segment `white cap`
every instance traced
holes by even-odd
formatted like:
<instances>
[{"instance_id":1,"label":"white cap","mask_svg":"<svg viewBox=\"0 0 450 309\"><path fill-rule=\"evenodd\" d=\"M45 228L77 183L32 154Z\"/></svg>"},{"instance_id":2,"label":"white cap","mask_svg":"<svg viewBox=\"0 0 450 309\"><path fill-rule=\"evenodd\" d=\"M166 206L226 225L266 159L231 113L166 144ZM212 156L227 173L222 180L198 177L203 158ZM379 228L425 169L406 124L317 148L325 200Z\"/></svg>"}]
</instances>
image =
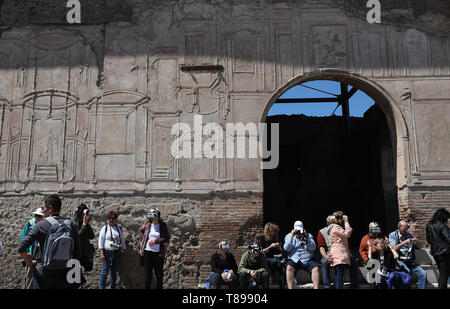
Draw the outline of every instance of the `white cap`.
<instances>
[{"instance_id":1,"label":"white cap","mask_svg":"<svg viewBox=\"0 0 450 309\"><path fill-rule=\"evenodd\" d=\"M303 223L300 221L296 221L294 224L294 230L299 230L302 234L303 232Z\"/></svg>"},{"instance_id":2,"label":"white cap","mask_svg":"<svg viewBox=\"0 0 450 309\"><path fill-rule=\"evenodd\" d=\"M42 213L42 208L40 207L36 209L32 214L40 216L44 216L43 211Z\"/></svg>"}]
</instances>

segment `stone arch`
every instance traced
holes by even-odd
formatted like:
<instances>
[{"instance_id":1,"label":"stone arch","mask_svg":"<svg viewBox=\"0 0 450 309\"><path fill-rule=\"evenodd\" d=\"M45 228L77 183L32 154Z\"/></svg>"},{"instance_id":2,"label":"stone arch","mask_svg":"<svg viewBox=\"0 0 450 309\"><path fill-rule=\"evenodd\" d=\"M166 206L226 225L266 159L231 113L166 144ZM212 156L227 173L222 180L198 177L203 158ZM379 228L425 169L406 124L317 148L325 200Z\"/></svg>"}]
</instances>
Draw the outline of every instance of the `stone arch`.
<instances>
[{"instance_id":1,"label":"stone arch","mask_svg":"<svg viewBox=\"0 0 450 309\"><path fill-rule=\"evenodd\" d=\"M386 117L391 138L393 149L397 159L395 160L397 186L399 189L407 185L411 178L409 166L409 134L405 119L395 99L385 89L375 82L365 77L356 74L341 70L331 69L322 69L292 78L272 94L265 107L261 116L261 123L265 123L269 111L277 99L285 92L289 89L297 85L316 80L327 80L339 82L344 82L355 87L364 92L372 98L384 113ZM261 185L263 175L261 172Z\"/></svg>"}]
</instances>

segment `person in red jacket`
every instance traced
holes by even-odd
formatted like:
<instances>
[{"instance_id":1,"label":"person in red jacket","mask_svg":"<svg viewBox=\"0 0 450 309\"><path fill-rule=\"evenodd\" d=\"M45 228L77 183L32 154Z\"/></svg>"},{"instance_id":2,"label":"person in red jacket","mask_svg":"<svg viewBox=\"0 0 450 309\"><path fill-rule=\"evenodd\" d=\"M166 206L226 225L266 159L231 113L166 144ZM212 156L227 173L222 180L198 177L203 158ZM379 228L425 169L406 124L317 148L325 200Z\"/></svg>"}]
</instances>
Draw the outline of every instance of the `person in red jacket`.
<instances>
[{"instance_id":1,"label":"person in red jacket","mask_svg":"<svg viewBox=\"0 0 450 309\"><path fill-rule=\"evenodd\" d=\"M373 243L376 238L385 238L387 237L382 234L379 224L376 222L371 222L369 225L369 233L364 236L361 241L360 245L359 252L365 264L370 260L369 255L371 256L375 251L375 247Z\"/></svg>"}]
</instances>

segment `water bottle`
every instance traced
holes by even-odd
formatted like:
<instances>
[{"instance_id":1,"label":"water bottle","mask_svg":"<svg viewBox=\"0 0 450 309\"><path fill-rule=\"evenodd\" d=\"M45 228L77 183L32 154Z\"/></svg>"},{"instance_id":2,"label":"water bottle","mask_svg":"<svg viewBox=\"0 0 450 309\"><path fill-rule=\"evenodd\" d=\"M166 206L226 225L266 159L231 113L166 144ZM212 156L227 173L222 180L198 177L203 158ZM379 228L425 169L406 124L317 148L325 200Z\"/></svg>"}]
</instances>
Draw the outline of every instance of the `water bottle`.
<instances>
[{"instance_id":1,"label":"water bottle","mask_svg":"<svg viewBox=\"0 0 450 309\"><path fill-rule=\"evenodd\" d=\"M252 276L249 281L249 287L255 287L257 283L256 282L254 278Z\"/></svg>"},{"instance_id":2,"label":"water bottle","mask_svg":"<svg viewBox=\"0 0 450 309\"><path fill-rule=\"evenodd\" d=\"M224 273L227 273L227 280L231 280L230 279L232 275L233 274L229 273L229 269L224 269Z\"/></svg>"}]
</instances>

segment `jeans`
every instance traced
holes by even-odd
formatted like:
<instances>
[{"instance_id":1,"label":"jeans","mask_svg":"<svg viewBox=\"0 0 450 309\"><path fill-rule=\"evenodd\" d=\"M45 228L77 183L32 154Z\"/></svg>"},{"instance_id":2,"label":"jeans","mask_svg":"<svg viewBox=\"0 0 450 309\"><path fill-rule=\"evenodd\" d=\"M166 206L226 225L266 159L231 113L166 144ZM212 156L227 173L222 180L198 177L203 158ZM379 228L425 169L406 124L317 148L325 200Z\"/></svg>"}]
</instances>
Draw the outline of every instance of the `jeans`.
<instances>
[{"instance_id":1,"label":"jeans","mask_svg":"<svg viewBox=\"0 0 450 309\"><path fill-rule=\"evenodd\" d=\"M122 253L121 255L121 250L105 250L105 259L102 263L102 267L100 275L99 284L99 289L105 289L107 277L109 272L111 272L110 283L111 289L116 289L117 271L120 264Z\"/></svg>"},{"instance_id":2,"label":"jeans","mask_svg":"<svg viewBox=\"0 0 450 309\"><path fill-rule=\"evenodd\" d=\"M359 270L358 263L357 259L351 258L350 259L351 263L350 268L350 285L352 289L358 289L359 287ZM330 279L330 266L328 262L325 258L322 257L321 263L322 271L322 277L324 288L327 289L331 288ZM344 274L342 272L342 279Z\"/></svg>"},{"instance_id":3,"label":"jeans","mask_svg":"<svg viewBox=\"0 0 450 309\"><path fill-rule=\"evenodd\" d=\"M278 272L280 276L280 289L284 289L286 286L286 276L285 265L279 262L278 259L274 258L267 258L269 269L272 273Z\"/></svg>"},{"instance_id":4,"label":"jeans","mask_svg":"<svg viewBox=\"0 0 450 309\"><path fill-rule=\"evenodd\" d=\"M264 289L268 289L270 285L270 277L268 272L264 271L258 273L255 280L258 285L260 285ZM250 288L249 285L250 278L252 278L249 273L241 273L239 274L240 288L242 289L246 289ZM256 288L256 287L257 286L253 287Z\"/></svg>"},{"instance_id":5,"label":"jeans","mask_svg":"<svg viewBox=\"0 0 450 309\"><path fill-rule=\"evenodd\" d=\"M342 289L343 287L343 280L345 269L348 266L345 264L340 264L333 267L335 270L335 278L334 276L335 289Z\"/></svg>"},{"instance_id":6,"label":"jeans","mask_svg":"<svg viewBox=\"0 0 450 309\"><path fill-rule=\"evenodd\" d=\"M399 266L404 268L404 269L407 273L411 274L411 270L418 278L418 289L425 289L426 285L426 272L414 261L407 263L403 261L399 260L398 262Z\"/></svg>"},{"instance_id":7,"label":"jeans","mask_svg":"<svg viewBox=\"0 0 450 309\"><path fill-rule=\"evenodd\" d=\"M234 289L238 288L239 281L238 276L238 275L233 273L230 279L230 281L226 282L222 279L222 274L216 273L215 273L211 276L210 281L211 285L211 289L220 289L221 286L224 285L228 286L229 288Z\"/></svg>"},{"instance_id":8,"label":"jeans","mask_svg":"<svg viewBox=\"0 0 450 309\"><path fill-rule=\"evenodd\" d=\"M156 281L156 289L162 289L163 285L163 272L164 258L159 258L159 252L144 251L144 261L145 277L146 289L150 289L152 280L153 272L155 273Z\"/></svg>"},{"instance_id":9,"label":"jeans","mask_svg":"<svg viewBox=\"0 0 450 309\"><path fill-rule=\"evenodd\" d=\"M447 284L449 279L450 271L450 255L443 255L441 256L434 256L439 272L438 285L440 290L441 289L447 289Z\"/></svg>"},{"instance_id":10,"label":"jeans","mask_svg":"<svg viewBox=\"0 0 450 309\"><path fill-rule=\"evenodd\" d=\"M322 257L321 261L322 275L323 284L325 289L329 289L331 288L330 279L330 274L329 269L330 271L330 266L328 262L325 258Z\"/></svg>"}]
</instances>

